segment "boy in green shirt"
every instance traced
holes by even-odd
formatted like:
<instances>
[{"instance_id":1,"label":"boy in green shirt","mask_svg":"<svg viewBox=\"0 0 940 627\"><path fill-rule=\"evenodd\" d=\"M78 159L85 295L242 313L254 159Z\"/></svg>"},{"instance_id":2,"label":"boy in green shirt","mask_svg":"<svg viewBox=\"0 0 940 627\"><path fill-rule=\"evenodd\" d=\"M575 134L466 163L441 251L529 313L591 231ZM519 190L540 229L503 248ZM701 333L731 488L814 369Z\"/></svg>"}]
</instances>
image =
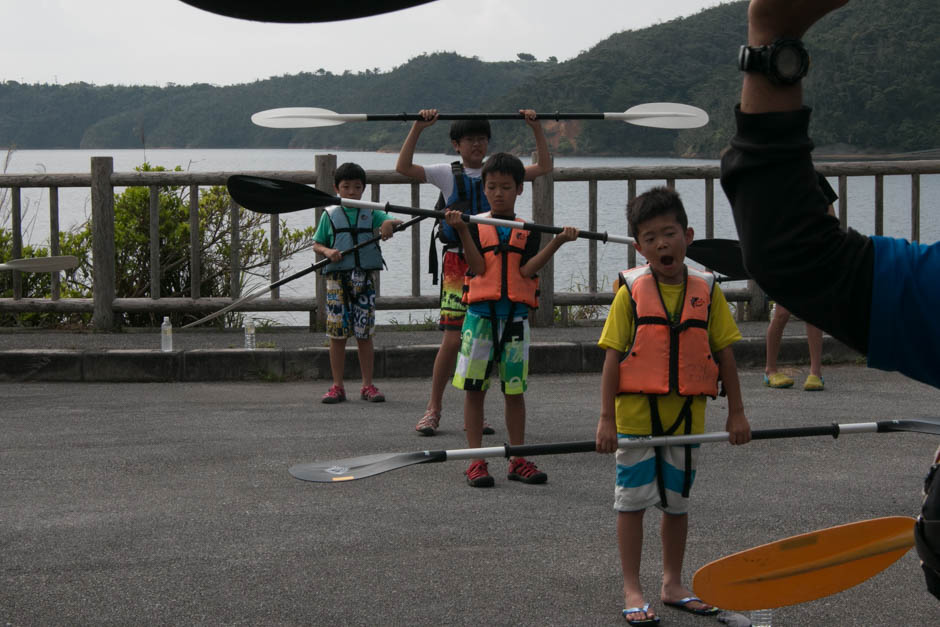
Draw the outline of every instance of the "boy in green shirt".
<instances>
[{"instance_id":1,"label":"boy in green shirt","mask_svg":"<svg viewBox=\"0 0 940 627\"><path fill-rule=\"evenodd\" d=\"M383 211L336 206L325 209L314 236L313 250L332 261L321 270L326 278L327 300L326 332L330 340L329 354L333 384L322 399L322 403L338 403L346 400L343 379L346 340L356 336L363 383L360 393L361 399L381 403L386 397L372 384L374 353L372 337L375 325L375 277L384 264L378 244L372 243L346 255L342 251L373 238L374 229L379 228L383 241L392 237L395 227L402 222ZM338 167L334 175L334 189L341 198L360 200L366 184L366 174L362 167L354 163L345 163Z\"/></svg>"}]
</instances>

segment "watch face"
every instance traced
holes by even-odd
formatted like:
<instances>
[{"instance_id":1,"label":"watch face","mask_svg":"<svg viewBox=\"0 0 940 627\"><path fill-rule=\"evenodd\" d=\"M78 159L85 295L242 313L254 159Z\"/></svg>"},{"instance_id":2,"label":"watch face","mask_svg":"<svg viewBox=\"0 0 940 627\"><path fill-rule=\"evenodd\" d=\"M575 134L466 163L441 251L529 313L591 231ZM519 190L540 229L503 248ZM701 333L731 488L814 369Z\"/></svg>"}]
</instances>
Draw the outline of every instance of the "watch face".
<instances>
[{"instance_id":1,"label":"watch face","mask_svg":"<svg viewBox=\"0 0 940 627\"><path fill-rule=\"evenodd\" d=\"M799 76L803 65L800 50L792 47L784 47L777 50L774 59L774 64L780 77L784 79L790 79Z\"/></svg>"}]
</instances>

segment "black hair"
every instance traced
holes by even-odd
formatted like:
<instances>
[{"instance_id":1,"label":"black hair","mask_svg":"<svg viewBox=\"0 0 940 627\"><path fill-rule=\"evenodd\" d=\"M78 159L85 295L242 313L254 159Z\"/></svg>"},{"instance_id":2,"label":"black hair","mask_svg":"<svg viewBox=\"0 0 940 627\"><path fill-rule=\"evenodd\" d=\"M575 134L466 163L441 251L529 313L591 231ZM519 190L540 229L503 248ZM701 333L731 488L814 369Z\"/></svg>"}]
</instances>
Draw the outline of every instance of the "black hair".
<instances>
[{"instance_id":1,"label":"black hair","mask_svg":"<svg viewBox=\"0 0 940 627\"><path fill-rule=\"evenodd\" d=\"M352 162L342 163L335 171L334 176L334 186L338 187L341 182L345 180L360 180L364 187L367 183L366 174L363 168L357 164Z\"/></svg>"},{"instance_id":2,"label":"black hair","mask_svg":"<svg viewBox=\"0 0 940 627\"><path fill-rule=\"evenodd\" d=\"M500 152L489 157L485 162L482 168L481 177L484 185L488 174L493 172L511 175L515 181L517 185L523 184L525 175L525 168L520 159L510 153Z\"/></svg>"},{"instance_id":3,"label":"black hair","mask_svg":"<svg viewBox=\"0 0 940 627\"><path fill-rule=\"evenodd\" d=\"M637 238L640 225L648 220L665 215L673 215L684 231L688 226L688 218L679 194L673 190L663 186L653 188L631 200L627 206L627 219L630 236Z\"/></svg>"},{"instance_id":4,"label":"black hair","mask_svg":"<svg viewBox=\"0 0 940 627\"><path fill-rule=\"evenodd\" d=\"M491 137L491 130L489 121L485 119L479 120L457 120L452 123L450 127L450 136L451 140L458 142L464 137L469 136L485 135L489 140Z\"/></svg>"}]
</instances>

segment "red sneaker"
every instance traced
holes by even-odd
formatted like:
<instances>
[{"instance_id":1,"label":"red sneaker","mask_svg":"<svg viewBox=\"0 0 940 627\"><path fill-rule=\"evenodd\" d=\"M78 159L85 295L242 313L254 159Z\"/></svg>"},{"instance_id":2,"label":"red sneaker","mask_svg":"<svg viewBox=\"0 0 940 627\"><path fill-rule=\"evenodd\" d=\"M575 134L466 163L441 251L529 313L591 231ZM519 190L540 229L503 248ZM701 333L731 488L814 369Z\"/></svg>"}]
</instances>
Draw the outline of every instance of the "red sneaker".
<instances>
[{"instance_id":1,"label":"red sneaker","mask_svg":"<svg viewBox=\"0 0 940 627\"><path fill-rule=\"evenodd\" d=\"M492 487L494 484L494 479L488 472L488 466L485 460L477 460L472 462L465 473L469 485L473 487Z\"/></svg>"},{"instance_id":2,"label":"red sneaker","mask_svg":"<svg viewBox=\"0 0 940 627\"><path fill-rule=\"evenodd\" d=\"M510 461L507 478L510 480L520 481L529 484L540 484L547 482L547 474L537 468L535 464L521 457L516 457Z\"/></svg>"},{"instance_id":3,"label":"red sneaker","mask_svg":"<svg viewBox=\"0 0 940 627\"><path fill-rule=\"evenodd\" d=\"M326 394L322 397L321 402L327 404L333 404L345 401L346 397L344 387L333 384L329 389Z\"/></svg>"},{"instance_id":4,"label":"red sneaker","mask_svg":"<svg viewBox=\"0 0 940 627\"><path fill-rule=\"evenodd\" d=\"M385 396L373 385L369 385L361 387L360 395L361 399L373 402L385 402Z\"/></svg>"}]
</instances>

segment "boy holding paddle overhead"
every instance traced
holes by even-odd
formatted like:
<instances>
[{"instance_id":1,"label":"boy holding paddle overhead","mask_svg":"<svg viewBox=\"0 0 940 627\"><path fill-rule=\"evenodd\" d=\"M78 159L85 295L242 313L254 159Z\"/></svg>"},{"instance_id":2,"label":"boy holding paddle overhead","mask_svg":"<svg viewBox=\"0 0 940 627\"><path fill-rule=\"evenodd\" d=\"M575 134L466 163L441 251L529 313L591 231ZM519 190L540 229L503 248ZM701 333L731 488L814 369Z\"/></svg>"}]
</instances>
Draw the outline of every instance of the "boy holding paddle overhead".
<instances>
[{"instance_id":1,"label":"boy holding paddle overhead","mask_svg":"<svg viewBox=\"0 0 940 627\"><path fill-rule=\"evenodd\" d=\"M488 120L456 120L450 127L451 144L461 159L452 163L423 166L412 163L420 133L437 122L438 110L426 109L419 112L423 119L414 123L402 146L396 166L398 172L418 181L431 183L439 189L447 207L472 215L488 211L490 207L482 190L481 171L491 135L490 126ZM433 367L431 394L424 414L414 428L418 433L425 436L434 436L440 423L444 390L451 375L460 345L460 332L466 308L462 301L464 277L467 267L459 237L449 225L443 224L438 232L443 248L441 267L440 317L439 326L444 333ZM534 134L538 157L537 163L524 167L524 180L529 181L550 171L550 155L546 138L533 109L519 110ZM431 253L431 269L437 282L436 248ZM484 421L483 433L492 435L493 429Z\"/></svg>"},{"instance_id":2,"label":"boy holding paddle overhead","mask_svg":"<svg viewBox=\"0 0 940 627\"><path fill-rule=\"evenodd\" d=\"M333 384L321 399L323 403L335 404L346 400L343 380L346 340L353 336L357 339L360 369L362 376L361 399L373 402L383 402L385 398L372 381L374 357L373 339L375 324L375 276L384 264L379 247L376 243L368 244L346 256L341 252L373 238L374 229L379 228L383 240L391 238L395 227L402 223L383 211L334 206L324 211L314 235L313 250L332 261L321 269L326 279L327 301L326 329L330 342L329 353ZM366 174L362 167L354 163L344 163L337 168L334 175L334 189L341 198L360 200L366 184Z\"/></svg>"},{"instance_id":3,"label":"boy holding paddle overhead","mask_svg":"<svg viewBox=\"0 0 940 627\"><path fill-rule=\"evenodd\" d=\"M492 368L497 363L505 404L505 423L510 444L523 444L525 433L525 392L527 383L529 336L528 309L537 307L538 281L536 274L562 245L577 238L578 229L567 226L540 250L540 237L531 231L483 223L468 225L461 211L452 209L446 212L446 222L460 238L468 266L464 287L464 300L468 305L460 334L461 340L453 385L465 391L464 424L469 448L481 448L484 420L484 401ZM525 170L521 160L507 153L497 153L488 160L481 170L483 189L492 210L483 217L522 222L514 213L516 198L522 193ZM507 478L531 484L545 483L547 475L522 457L510 458ZM491 487L495 483L483 458L472 461L465 474L471 487Z\"/></svg>"},{"instance_id":4,"label":"boy holding paddle overhead","mask_svg":"<svg viewBox=\"0 0 940 627\"><path fill-rule=\"evenodd\" d=\"M645 510L654 505L662 510L663 579L660 596L663 603L702 616L716 615L719 610L698 600L680 581L687 534L689 494L694 477L697 446L642 447L618 449L617 439L704 433L706 396L717 397L719 377L728 396L727 430L732 444L742 444L750 440L750 428L743 408L737 371L731 345L742 338L713 274L688 268L684 263L686 249L695 237L678 194L665 187L657 187L630 201L626 216L635 248L649 263L620 273L620 283L598 343L606 352L601 385L601 411L596 434L596 451L616 454L615 505L625 604L623 614L630 625L650 625L660 621L644 598L640 584L639 571Z\"/></svg>"}]
</instances>

